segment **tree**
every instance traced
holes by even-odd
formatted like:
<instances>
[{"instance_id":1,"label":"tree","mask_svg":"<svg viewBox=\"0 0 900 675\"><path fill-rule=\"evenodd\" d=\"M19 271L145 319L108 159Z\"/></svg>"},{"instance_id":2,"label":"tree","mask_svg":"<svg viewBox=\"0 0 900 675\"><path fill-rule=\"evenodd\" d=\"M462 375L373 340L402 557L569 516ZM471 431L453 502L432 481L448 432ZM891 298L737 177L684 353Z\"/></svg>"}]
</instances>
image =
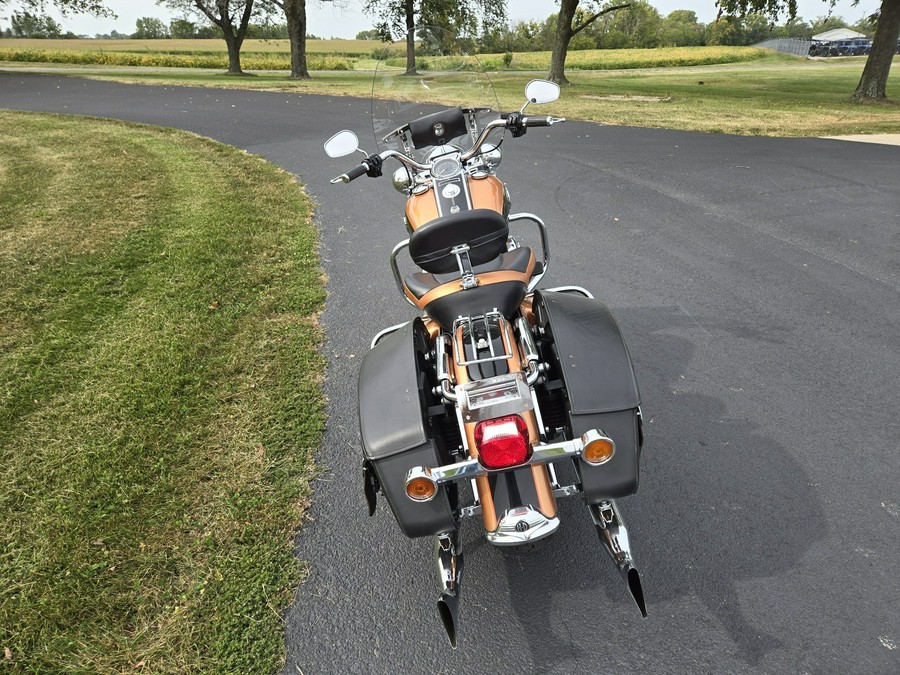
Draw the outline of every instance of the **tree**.
<instances>
[{"instance_id":1,"label":"tree","mask_svg":"<svg viewBox=\"0 0 900 675\"><path fill-rule=\"evenodd\" d=\"M882 0L876 25L871 52L867 60L859 83L851 98L856 102L886 100L886 86L900 29L900 0ZM720 0L720 6L726 11L746 13L749 11L762 12L774 18L786 10L790 18L796 17L796 0Z\"/></svg>"},{"instance_id":2,"label":"tree","mask_svg":"<svg viewBox=\"0 0 900 675\"><path fill-rule=\"evenodd\" d=\"M131 37L135 39L163 39L169 37L169 32L165 24L160 19L151 17L143 17L136 20L136 28L135 32Z\"/></svg>"},{"instance_id":3,"label":"tree","mask_svg":"<svg viewBox=\"0 0 900 675\"><path fill-rule=\"evenodd\" d=\"M552 52L549 79L560 84L570 84L565 75L565 63L570 42L573 37L599 18L604 15L630 6L630 3L610 6L608 5L590 15L577 25L573 24L580 0L561 0L557 23L556 38ZM592 9L597 8L592 3Z\"/></svg>"},{"instance_id":4,"label":"tree","mask_svg":"<svg viewBox=\"0 0 900 675\"><path fill-rule=\"evenodd\" d=\"M420 16L420 25L434 25L456 33L477 33L479 19L483 25L505 22L506 18L505 0L365 0L364 12L377 15L382 21L375 27L384 38L403 35L406 40L407 76L416 74L415 48L416 16Z\"/></svg>"},{"instance_id":5,"label":"tree","mask_svg":"<svg viewBox=\"0 0 900 675\"><path fill-rule=\"evenodd\" d=\"M696 12L689 10L674 10L667 15L662 23L660 40L664 46L697 46L705 44L704 26L699 23Z\"/></svg>"},{"instance_id":6,"label":"tree","mask_svg":"<svg viewBox=\"0 0 900 675\"><path fill-rule=\"evenodd\" d=\"M628 37L628 46L634 48L656 48L660 43L662 19L657 9L644 0L633 0L628 7L610 15L609 29L619 31Z\"/></svg>"},{"instance_id":7,"label":"tree","mask_svg":"<svg viewBox=\"0 0 900 675\"><path fill-rule=\"evenodd\" d=\"M196 37L197 27L193 22L186 19L174 19L170 22L168 30L171 37L177 39L190 39Z\"/></svg>"},{"instance_id":8,"label":"tree","mask_svg":"<svg viewBox=\"0 0 900 675\"><path fill-rule=\"evenodd\" d=\"M52 18L45 15L35 14L26 11L24 12L14 12L11 18L11 29L13 37L24 38L59 38L62 34L61 26Z\"/></svg>"},{"instance_id":9,"label":"tree","mask_svg":"<svg viewBox=\"0 0 900 675\"><path fill-rule=\"evenodd\" d=\"M115 17L114 13L107 8L102 0L18 0L17 4L25 11L32 10L43 15L47 6L54 6L64 15L72 13L90 14L96 16L106 16ZM14 0L0 0L0 8L9 4Z\"/></svg>"},{"instance_id":10,"label":"tree","mask_svg":"<svg viewBox=\"0 0 900 675\"><path fill-rule=\"evenodd\" d=\"M287 25L288 38L290 42L291 58L291 78L307 79L311 77L308 70L306 44L307 34L306 0L264 0L281 9L285 16Z\"/></svg>"},{"instance_id":11,"label":"tree","mask_svg":"<svg viewBox=\"0 0 900 675\"><path fill-rule=\"evenodd\" d=\"M175 10L187 11L204 16L221 29L227 46L229 61L228 74L244 74L240 62L240 50L248 31L250 19L253 12L255 0L156 0L161 4Z\"/></svg>"}]
</instances>

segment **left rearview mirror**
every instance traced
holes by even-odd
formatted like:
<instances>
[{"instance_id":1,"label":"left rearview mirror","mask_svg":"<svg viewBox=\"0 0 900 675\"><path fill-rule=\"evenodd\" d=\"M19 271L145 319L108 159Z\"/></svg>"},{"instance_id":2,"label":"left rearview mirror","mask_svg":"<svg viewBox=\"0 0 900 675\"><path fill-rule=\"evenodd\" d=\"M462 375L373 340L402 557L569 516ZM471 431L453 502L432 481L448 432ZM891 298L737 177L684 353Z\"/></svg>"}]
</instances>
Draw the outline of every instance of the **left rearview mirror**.
<instances>
[{"instance_id":1,"label":"left rearview mirror","mask_svg":"<svg viewBox=\"0 0 900 675\"><path fill-rule=\"evenodd\" d=\"M343 130L331 137L324 145L325 152L330 157L334 158L346 156L358 150L359 146L358 138L354 132L347 130Z\"/></svg>"}]
</instances>

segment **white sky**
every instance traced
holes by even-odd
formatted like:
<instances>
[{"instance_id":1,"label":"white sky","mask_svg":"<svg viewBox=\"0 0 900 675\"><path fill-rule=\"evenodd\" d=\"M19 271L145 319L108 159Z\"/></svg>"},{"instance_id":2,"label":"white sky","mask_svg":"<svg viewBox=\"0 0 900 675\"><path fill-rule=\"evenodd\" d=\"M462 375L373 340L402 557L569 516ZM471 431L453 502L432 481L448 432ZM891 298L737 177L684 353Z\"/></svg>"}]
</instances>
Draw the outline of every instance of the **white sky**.
<instances>
[{"instance_id":1,"label":"white sky","mask_svg":"<svg viewBox=\"0 0 900 675\"><path fill-rule=\"evenodd\" d=\"M136 19L143 17L157 17L167 22L177 16L165 8L156 4L155 0L106 0L105 4L119 16L117 20L101 19L85 16L62 17L52 12L65 30L81 35L107 34L113 30L127 34L134 32ZM318 36L353 38L358 32L372 28L373 19L361 13L362 0L349 0L347 9L339 9L331 3L318 0L307 0L308 31ZM531 20L542 20L559 8L554 0L508 0L510 21ZM715 19L716 11L715 0L649 0L664 16L675 9L690 9L696 12L700 21L706 23ZM874 12L881 4L880 0L861 0L855 8L849 0L839 0L832 13L845 19L850 23ZM828 4L823 0L798 0L798 15L807 21L827 14ZM16 0L12 0L0 15L0 28L9 27L8 16L17 9Z\"/></svg>"}]
</instances>

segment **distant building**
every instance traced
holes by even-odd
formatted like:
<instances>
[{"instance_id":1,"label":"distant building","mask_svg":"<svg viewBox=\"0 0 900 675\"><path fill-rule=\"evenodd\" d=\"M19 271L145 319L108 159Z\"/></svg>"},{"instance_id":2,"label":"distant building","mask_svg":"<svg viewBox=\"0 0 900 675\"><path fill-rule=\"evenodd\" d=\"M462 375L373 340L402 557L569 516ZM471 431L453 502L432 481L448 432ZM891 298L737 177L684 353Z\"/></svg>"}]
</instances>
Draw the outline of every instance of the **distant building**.
<instances>
[{"instance_id":1,"label":"distant building","mask_svg":"<svg viewBox=\"0 0 900 675\"><path fill-rule=\"evenodd\" d=\"M866 38L867 36L861 33L845 28L840 28L838 29L834 29L812 36L812 41L826 42L830 42L842 40L848 40L856 38Z\"/></svg>"}]
</instances>

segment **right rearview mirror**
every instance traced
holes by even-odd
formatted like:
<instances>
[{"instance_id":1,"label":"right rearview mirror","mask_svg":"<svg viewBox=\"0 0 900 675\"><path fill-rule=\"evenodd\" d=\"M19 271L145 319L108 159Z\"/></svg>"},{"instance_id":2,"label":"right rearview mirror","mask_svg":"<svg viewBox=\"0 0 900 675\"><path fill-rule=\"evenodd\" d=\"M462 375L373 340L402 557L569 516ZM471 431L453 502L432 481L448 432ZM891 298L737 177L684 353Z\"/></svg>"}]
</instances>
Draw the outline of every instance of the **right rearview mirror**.
<instances>
[{"instance_id":1,"label":"right rearview mirror","mask_svg":"<svg viewBox=\"0 0 900 675\"><path fill-rule=\"evenodd\" d=\"M342 157L350 154L356 151L359 147L359 142L356 134L348 130L343 130L334 135L324 144L324 148L327 155L332 158Z\"/></svg>"},{"instance_id":2,"label":"right rearview mirror","mask_svg":"<svg viewBox=\"0 0 900 675\"><path fill-rule=\"evenodd\" d=\"M529 104L543 104L550 103L557 100L560 94L560 87L556 83L544 80L533 80L525 87L525 96Z\"/></svg>"}]
</instances>

